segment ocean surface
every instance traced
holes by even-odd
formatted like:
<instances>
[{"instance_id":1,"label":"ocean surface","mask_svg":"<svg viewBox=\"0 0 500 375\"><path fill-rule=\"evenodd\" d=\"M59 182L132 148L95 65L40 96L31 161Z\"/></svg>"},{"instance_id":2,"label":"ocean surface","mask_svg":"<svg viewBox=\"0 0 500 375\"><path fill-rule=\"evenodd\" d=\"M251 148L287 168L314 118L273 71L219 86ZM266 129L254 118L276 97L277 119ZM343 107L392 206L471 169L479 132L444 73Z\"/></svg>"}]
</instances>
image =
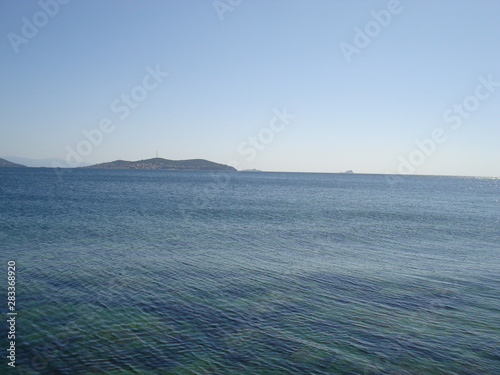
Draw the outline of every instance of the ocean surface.
<instances>
[{"instance_id":1,"label":"ocean surface","mask_svg":"<svg viewBox=\"0 0 500 375\"><path fill-rule=\"evenodd\" d=\"M382 175L282 173L95 170L68 170L0 168L0 241L2 316L0 374L383 374L500 374L500 178L401 176L391 180ZM8 350L6 305L8 261L16 261L16 369L9 368L5 354Z\"/></svg>"}]
</instances>

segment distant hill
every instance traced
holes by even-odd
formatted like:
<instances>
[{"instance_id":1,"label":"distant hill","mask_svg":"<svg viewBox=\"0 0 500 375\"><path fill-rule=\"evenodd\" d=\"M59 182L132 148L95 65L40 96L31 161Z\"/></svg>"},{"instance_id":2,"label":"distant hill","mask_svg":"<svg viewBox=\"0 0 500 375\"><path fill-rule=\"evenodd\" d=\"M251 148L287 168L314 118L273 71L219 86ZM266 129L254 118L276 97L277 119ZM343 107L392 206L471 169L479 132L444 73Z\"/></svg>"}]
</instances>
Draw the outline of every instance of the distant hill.
<instances>
[{"instance_id":1,"label":"distant hill","mask_svg":"<svg viewBox=\"0 0 500 375\"><path fill-rule=\"evenodd\" d=\"M22 167L26 168L26 166L21 164L17 164L4 159L1 159L0 157L0 167Z\"/></svg>"},{"instance_id":2,"label":"distant hill","mask_svg":"<svg viewBox=\"0 0 500 375\"><path fill-rule=\"evenodd\" d=\"M209 161L202 159L178 160L171 160L159 158L146 159L148 160L130 161L118 160L111 162L104 163L83 167L83 168L106 169L132 169L155 170L190 170L213 171L236 171L236 169L230 166Z\"/></svg>"}]
</instances>

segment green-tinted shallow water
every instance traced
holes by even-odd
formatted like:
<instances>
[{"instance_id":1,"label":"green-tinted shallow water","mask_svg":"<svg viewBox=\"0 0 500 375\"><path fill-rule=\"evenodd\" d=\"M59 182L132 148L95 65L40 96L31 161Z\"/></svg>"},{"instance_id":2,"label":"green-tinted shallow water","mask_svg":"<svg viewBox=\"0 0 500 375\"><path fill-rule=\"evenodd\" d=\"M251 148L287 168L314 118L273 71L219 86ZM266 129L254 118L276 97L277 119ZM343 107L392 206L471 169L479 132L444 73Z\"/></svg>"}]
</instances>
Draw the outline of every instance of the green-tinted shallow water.
<instances>
[{"instance_id":1,"label":"green-tinted shallow water","mask_svg":"<svg viewBox=\"0 0 500 375\"><path fill-rule=\"evenodd\" d=\"M17 265L17 369L8 369L6 358L0 365L0 373L49 374L500 374L500 301L499 297L500 207L500 179L404 176L393 186L383 176L274 173L234 173L214 175L206 172L76 170L64 173L62 180L50 169L4 169L0 171L0 245L2 265L13 259ZM6 292L6 279L2 277L2 290ZM7 347L6 334L2 334L3 346Z\"/></svg>"}]
</instances>

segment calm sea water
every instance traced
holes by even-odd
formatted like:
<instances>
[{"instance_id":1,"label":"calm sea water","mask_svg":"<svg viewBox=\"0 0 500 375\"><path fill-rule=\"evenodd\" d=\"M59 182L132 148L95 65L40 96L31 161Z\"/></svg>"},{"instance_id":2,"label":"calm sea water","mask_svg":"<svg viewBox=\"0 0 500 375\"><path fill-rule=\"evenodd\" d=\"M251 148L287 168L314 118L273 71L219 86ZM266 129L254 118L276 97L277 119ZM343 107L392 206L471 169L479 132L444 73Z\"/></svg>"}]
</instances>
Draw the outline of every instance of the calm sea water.
<instances>
[{"instance_id":1,"label":"calm sea water","mask_svg":"<svg viewBox=\"0 0 500 375\"><path fill-rule=\"evenodd\" d=\"M59 177L50 169L5 169L0 169L0 254L4 274L1 278L3 313L5 318L7 260L17 263L17 369L11 371L3 354L0 373L47 374L500 374L500 179L407 176L392 185L381 175L265 173L220 173L163 171L75 170ZM2 319L2 346L7 350L6 319Z\"/></svg>"}]
</instances>

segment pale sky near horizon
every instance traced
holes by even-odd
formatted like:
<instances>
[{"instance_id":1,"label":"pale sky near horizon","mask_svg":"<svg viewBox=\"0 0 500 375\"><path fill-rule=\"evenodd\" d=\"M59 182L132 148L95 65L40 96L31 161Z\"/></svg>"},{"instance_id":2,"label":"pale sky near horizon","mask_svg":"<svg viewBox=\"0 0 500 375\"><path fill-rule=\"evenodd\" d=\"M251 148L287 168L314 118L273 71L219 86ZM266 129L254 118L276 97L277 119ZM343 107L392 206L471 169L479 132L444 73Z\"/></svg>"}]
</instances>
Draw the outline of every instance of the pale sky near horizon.
<instances>
[{"instance_id":1,"label":"pale sky near horizon","mask_svg":"<svg viewBox=\"0 0 500 375\"><path fill-rule=\"evenodd\" d=\"M386 173L411 172L416 174L500 176L500 0L412 0L371 1L297 0L143 1L121 0L42 0L38 1L4 1L0 3L1 55L0 128L0 157L10 155L31 158L66 158L70 150L87 163L145 159L158 155L170 159L202 158L221 163L236 163L237 169L254 168L270 171L337 172L350 169L362 173ZM92 145L83 132L94 136Z\"/></svg>"}]
</instances>

